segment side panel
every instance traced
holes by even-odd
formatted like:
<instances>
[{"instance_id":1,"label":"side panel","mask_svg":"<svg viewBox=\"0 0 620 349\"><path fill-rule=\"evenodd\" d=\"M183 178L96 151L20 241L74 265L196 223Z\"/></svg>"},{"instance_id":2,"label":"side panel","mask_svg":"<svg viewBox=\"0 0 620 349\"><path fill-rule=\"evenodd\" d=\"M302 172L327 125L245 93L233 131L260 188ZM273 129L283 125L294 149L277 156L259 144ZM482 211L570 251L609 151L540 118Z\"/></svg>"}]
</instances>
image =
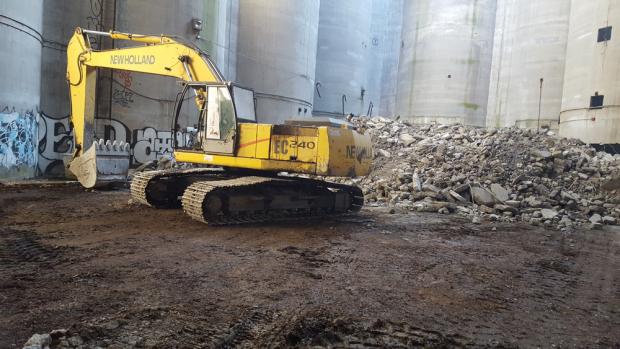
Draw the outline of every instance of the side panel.
<instances>
[{"instance_id":1,"label":"side panel","mask_svg":"<svg viewBox=\"0 0 620 349\"><path fill-rule=\"evenodd\" d=\"M307 127L284 125L275 125L273 128L271 152L270 158L280 160L310 162L315 163L316 159L318 136L318 131L316 127Z\"/></svg>"},{"instance_id":2,"label":"side panel","mask_svg":"<svg viewBox=\"0 0 620 349\"><path fill-rule=\"evenodd\" d=\"M242 157L252 157L252 158L256 156L257 142L257 134L258 124L248 124L242 123L238 125L238 132L239 140L237 148L237 156Z\"/></svg>"},{"instance_id":3,"label":"side panel","mask_svg":"<svg viewBox=\"0 0 620 349\"><path fill-rule=\"evenodd\" d=\"M311 162L315 163L317 160L317 149L318 137L308 136L297 136L297 144L294 144L297 151L297 160L304 162Z\"/></svg>"},{"instance_id":4,"label":"side panel","mask_svg":"<svg viewBox=\"0 0 620 349\"><path fill-rule=\"evenodd\" d=\"M317 149L318 147L317 156L317 174L327 174L329 171L329 161L330 157L329 152L329 135L327 127L318 127L318 142Z\"/></svg>"},{"instance_id":5,"label":"side panel","mask_svg":"<svg viewBox=\"0 0 620 349\"><path fill-rule=\"evenodd\" d=\"M315 163L317 159L317 149L318 137L313 136L289 135L274 135L272 138L272 146L270 158L280 160L294 161L311 162Z\"/></svg>"},{"instance_id":6,"label":"side panel","mask_svg":"<svg viewBox=\"0 0 620 349\"><path fill-rule=\"evenodd\" d=\"M281 171L296 173L344 177L363 176L369 174L373 155L370 136L361 134L349 129L325 127L305 127L282 125L248 124L240 124L240 140L236 156L221 155L187 151L175 151L176 161L219 166L253 169L276 172Z\"/></svg>"},{"instance_id":7,"label":"side panel","mask_svg":"<svg viewBox=\"0 0 620 349\"><path fill-rule=\"evenodd\" d=\"M297 137L293 135L273 135L271 141L271 150L270 159L280 160L287 161L293 160L297 158L297 149L291 144L296 144Z\"/></svg>"},{"instance_id":8,"label":"side panel","mask_svg":"<svg viewBox=\"0 0 620 349\"><path fill-rule=\"evenodd\" d=\"M235 168L241 168L275 172L285 171L295 173L315 174L316 168L315 163L307 163L296 161L289 161L269 160L254 158L246 158L223 155L218 155L204 154L199 152L179 151L175 151L175 157L178 162L182 162L220 166Z\"/></svg>"},{"instance_id":9,"label":"side panel","mask_svg":"<svg viewBox=\"0 0 620 349\"><path fill-rule=\"evenodd\" d=\"M258 124L257 127L256 152L256 158L263 159L268 159L270 154L271 134L273 125L269 124Z\"/></svg>"}]
</instances>

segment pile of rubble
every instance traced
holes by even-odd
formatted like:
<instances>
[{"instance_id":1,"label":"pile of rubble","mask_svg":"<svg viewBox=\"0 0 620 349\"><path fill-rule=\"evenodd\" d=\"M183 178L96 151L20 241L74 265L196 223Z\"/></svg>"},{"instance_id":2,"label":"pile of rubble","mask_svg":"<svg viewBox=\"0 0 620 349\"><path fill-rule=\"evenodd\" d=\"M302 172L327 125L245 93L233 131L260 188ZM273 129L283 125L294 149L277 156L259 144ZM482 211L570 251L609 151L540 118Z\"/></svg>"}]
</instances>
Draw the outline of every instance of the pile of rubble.
<instances>
[{"instance_id":1,"label":"pile of rubble","mask_svg":"<svg viewBox=\"0 0 620 349\"><path fill-rule=\"evenodd\" d=\"M604 224L614 225L620 222L620 192L617 179L620 174L620 155L601 152L577 140L561 138L547 130L536 131L516 128L486 129L454 125L418 125L377 117L372 119L360 118L352 120L355 125L372 136L375 155L372 173L367 177L352 181L362 187L369 205L387 205L397 210L405 210L446 213L457 213L469 216L474 223L482 220L499 221L523 221L538 225L561 228L584 224L598 229Z\"/></svg>"}]
</instances>

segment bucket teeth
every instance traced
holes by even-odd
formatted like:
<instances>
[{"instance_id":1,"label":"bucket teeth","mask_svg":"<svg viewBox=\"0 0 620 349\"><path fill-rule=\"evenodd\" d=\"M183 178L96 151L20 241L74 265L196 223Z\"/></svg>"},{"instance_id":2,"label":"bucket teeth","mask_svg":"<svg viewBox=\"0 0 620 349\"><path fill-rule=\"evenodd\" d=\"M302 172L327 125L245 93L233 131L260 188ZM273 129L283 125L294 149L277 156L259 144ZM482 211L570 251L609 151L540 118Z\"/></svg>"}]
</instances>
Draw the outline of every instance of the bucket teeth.
<instances>
[{"instance_id":1,"label":"bucket teeth","mask_svg":"<svg viewBox=\"0 0 620 349\"><path fill-rule=\"evenodd\" d=\"M99 139L98 141L94 142L94 146L99 154L103 155L126 154L130 153L130 144L126 142L118 140L110 141L112 140L107 140Z\"/></svg>"},{"instance_id":2,"label":"bucket teeth","mask_svg":"<svg viewBox=\"0 0 620 349\"><path fill-rule=\"evenodd\" d=\"M130 150L129 146L126 142L98 139L92 146L70 162L69 168L76 176L83 186L90 188L109 182L126 180L127 175L130 163Z\"/></svg>"}]
</instances>

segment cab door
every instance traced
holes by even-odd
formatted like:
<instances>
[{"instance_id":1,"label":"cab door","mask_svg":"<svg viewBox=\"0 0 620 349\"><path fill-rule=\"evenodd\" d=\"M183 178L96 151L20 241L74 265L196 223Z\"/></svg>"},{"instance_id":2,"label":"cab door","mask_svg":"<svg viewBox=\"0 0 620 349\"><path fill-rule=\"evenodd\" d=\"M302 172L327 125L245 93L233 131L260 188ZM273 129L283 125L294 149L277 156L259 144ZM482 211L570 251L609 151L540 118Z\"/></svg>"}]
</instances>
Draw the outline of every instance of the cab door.
<instances>
[{"instance_id":1,"label":"cab door","mask_svg":"<svg viewBox=\"0 0 620 349\"><path fill-rule=\"evenodd\" d=\"M227 154L234 154L235 139L237 132L237 125L235 111L230 92L227 86L223 85L207 85L207 101L203 116L204 120L204 129L202 146L204 151L208 153Z\"/></svg>"}]
</instances>

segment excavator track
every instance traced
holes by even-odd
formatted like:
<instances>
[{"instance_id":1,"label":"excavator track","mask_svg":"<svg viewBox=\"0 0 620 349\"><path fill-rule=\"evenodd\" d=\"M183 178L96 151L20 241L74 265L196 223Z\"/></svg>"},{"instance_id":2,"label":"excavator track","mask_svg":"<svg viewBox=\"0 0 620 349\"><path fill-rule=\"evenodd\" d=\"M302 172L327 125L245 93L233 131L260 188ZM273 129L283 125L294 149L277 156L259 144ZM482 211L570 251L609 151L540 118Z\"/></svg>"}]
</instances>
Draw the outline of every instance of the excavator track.
<instances>
[{"instance_id":1,"label":"excavator track","mask_svg":"<svg viewBox=\"0 0 620 349\"><path fill-rule=\"evenodd\" d=\"M156 208L181 208L181 203L178 199L182 194L186 187L196 180L210 178L215 179L223 175L222 169L207 168L183 169L182 170L174 169L149 171L137 173L133 176L130 188L131 195L133 200L139 203Z\"/></svg>"},{"instance_id":2,"label":"excavator track","mask_svg":"<svg viewBox=\"0 0 620 349\"><path fill-rule=\"evenodd\" d=\"M239 224L286 220L300 218L344 214L359 211L363 204L363 195L359 187L338 184L317 180L293 177L266 177L244 176L235 178L215 180L203 180L195 182L186 188L182 198L182 205L185 212L194 219L212 225L224 225Z\"/></svg>"},{"instance_id":3,"label":"excavator track","mask_svg":"<svg viewBox=\"0 0 620 349\"><path fill-rule=\"evenodd\" d=\"M299 177L281 177L251 176L228 172L214 168L183 169L174 169L143 172L134 174L130 189L133 201L156 208L182 208L193 219L213 225L223 225L285 220L306 217L311 217L352 213L360 210L364 201L362 191L358 187Z\"/></svg>"}]
</instances>

